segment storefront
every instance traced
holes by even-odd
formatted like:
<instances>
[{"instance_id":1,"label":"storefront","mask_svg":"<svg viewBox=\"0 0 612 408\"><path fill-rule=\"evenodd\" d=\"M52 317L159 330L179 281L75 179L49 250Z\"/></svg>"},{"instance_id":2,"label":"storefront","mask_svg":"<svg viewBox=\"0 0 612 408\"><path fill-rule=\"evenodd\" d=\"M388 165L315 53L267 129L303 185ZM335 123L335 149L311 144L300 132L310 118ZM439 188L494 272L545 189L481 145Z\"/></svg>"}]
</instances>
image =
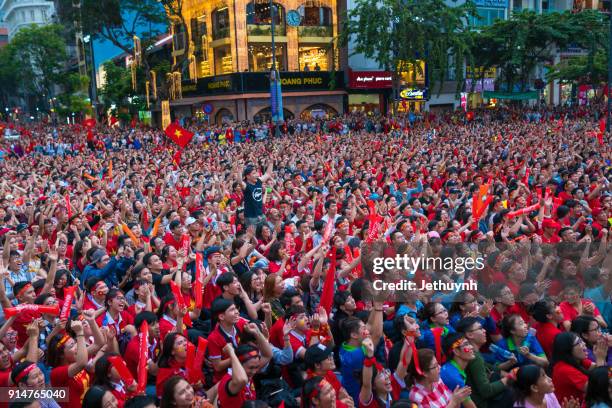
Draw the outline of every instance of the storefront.
<instances>
[{"instance_id":1,"label":"storefront","mask_svg":"<svg viewBox=\"0 0 612 408\"><path fill-rule=\"evenodd\" d=\"M348 112L354 112L375 113L386 112L387 108L386 100L391 93L392 85L392 73L387 71L349 71L348 78L349 83L348 108Z\"/></svg>"},{"instance_id":2,"label":"storefront","mask_svg":"<svg viewBox=\"0 0 612 408\"><path fill-rule=\"evenodd\" d=\"M264 72L245 72L199 79L197 83L183 82L182 87L183 99L171 102L171 108L174 116L192 116L207 120L213 123L221 123L225 121L259 120L266 121L270 115L269 74ZM331 117L343 113L346 95L343 72L325 72L312 71L308 72L280 72L283 96L284 118L289 118Z\"/></svg>"},{"instance_id":3,"label":"storefront","mask_svg":"<svg viewBox=\"0 0 612 408\"><path fill-rule=\"evenodd\" d=\"M400 102L398 105L398 112L421 112L424 110L426 101L429 99L429 93L427 88L423 87L408 87L401 90L399 96Z\"/></svg>"}]
</instances>

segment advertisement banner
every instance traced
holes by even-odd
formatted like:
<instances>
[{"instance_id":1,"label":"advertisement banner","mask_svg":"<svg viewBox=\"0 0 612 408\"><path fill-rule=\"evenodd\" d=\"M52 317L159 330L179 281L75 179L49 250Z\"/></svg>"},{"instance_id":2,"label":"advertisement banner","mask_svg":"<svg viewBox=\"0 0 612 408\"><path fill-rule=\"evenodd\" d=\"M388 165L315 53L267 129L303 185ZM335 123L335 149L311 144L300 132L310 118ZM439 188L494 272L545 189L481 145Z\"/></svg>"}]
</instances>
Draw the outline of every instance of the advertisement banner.
<instances>
[{"instance_id":1,"label":"advertisement banner","mask_svg":"<svg viewBox=\"0 0 612 408\"><path fill-rule=\"evenodd\" d=\"M349 80L349 88L354 89L388 89L392 88L392 73L387 71L350 71L348 76Z\"/></svg>"},{"instance_id":2,"label":"advertisement banner","mask_svg":"<svg viewBox=\"0 0 612 408\"><path fill-rule=\"evenodd\" d=\"M170 105L168 100L166 100L161 102L162 118L162 129L166 129L170 124L171 122Z\"/></svg>"}]
</instances>

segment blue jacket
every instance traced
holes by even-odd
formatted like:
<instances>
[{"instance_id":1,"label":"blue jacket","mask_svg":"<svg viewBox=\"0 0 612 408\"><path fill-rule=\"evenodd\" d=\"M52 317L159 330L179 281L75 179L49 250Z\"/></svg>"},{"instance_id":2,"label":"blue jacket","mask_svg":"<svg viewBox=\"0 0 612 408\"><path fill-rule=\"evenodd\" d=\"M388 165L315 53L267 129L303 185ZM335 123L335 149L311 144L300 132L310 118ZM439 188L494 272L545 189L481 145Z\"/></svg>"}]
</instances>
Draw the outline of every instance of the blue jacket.
<instances>
[{"instance_id":1,"label":"blue jacket","mask_svg":"<svg viewBox=\"0 0 612 408\"><path fill-rule=\"evenodd\" d=\"M106 284L110 287L114 286L118 286L117 271L122 266L120 261L116 257L112 257L109 261L104 268L100 269L94 264L90 264L86 266L80 278L80 283L81 289L84 289L85 282L91 277L95 277L104 280Z\"/></svg>"}]
</instances>

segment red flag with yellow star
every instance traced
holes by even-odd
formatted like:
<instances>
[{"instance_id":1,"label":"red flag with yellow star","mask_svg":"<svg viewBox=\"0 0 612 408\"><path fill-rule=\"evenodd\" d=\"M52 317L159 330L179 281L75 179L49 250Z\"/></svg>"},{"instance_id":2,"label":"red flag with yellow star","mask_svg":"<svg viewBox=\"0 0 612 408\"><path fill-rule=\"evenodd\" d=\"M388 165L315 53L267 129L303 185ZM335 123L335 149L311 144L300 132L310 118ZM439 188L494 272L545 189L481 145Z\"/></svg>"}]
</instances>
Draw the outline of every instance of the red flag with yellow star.
<instances>
[{"instance_id":1,"label":"red flag with yellow star","mask_svg":"<svg viewBox=\"0 0 612 408\"><path fill-rule=\"evenodd\" d=\"M193 137L193 133L183 128L173 121L165 130L165 134L181 148L185 148L189 143Z\"/></svg>"}]
</instances>

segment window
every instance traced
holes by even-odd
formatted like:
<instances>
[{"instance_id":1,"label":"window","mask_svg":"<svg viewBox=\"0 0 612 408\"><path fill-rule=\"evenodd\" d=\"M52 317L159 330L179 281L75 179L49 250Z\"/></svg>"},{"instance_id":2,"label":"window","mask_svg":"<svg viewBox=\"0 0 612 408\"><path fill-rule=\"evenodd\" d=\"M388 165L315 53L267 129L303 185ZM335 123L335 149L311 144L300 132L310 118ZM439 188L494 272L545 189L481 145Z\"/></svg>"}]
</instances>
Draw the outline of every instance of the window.
<instances>
[{"instance_id":1,"label":"window","mask_svg":"<svg viewBox=\"0 0 612 408\"><path fill-rule=\"evenodd\" d=\"M485 26L493 24L497 19L501 20L505 19L505 9L489 8L482 8L478 7L477 10L478 16L481 18L475 17L473 18L472 23L473 26Z\"/></svg>"},{"instance_id":2,"label":"window","mask_svg":"<svg viewBox=\"0 0 612 408\"><path fill-rule=\"evenodd\" d=\"M36 21L35 11L34 10L30 10L30 20L32 21Z\"/></svg>"},{"instance_id":3,"label":"window","mask_svg":"<svg viewBox=\"0 0 612 408\"><path fill-rule=\"evenodd\" d=\"M197 55L201 55L207 59L206 52L201 52L207 49L207 32L206 17L207 16L203 15L196 18L191 19L191 34L193 43L195 47L195 51Z\"/></svg>"},{"instance_id":4,"label":"window","mask_svg":"<svg viewBox=\"0 0 612 408\"><path fill-rule=\"evenodd\" d=\"M42 16L42 20L45 21L47 20L47 11L43 9L41 12Z\"/></svg>"},{"instance_id":5,"label":"window","mask_svg":"<svg viewBox=\"0 0 612 408\"><path fill-rule=\"evenodd\" d=\"M230 37L230 24L229 11L228 7L223 7L225 8L215 10L212 15L213 25L213 40L216 40Z\"/></svg>"},{"instance_id":6,"label":"window","mask_svg":"<svg viewBox=\"0 0 612 408\"><path fill-rule=\"evenodd\" d=\"M271 16L269 3L255 3L251 2L246 5L247 21L247 32L249 36L271 36ZM274 3L274 15L275 35L283 36L286 34L285 23L285 11L282 5Z\"/></svg>"},{"instance_id":7,"label":"window","mask_svg":"<svg viewBox=\"0 0 612 408\"><path fill-rule=\"evenodd\" d=\"M21 19L24 23L26 20L26 15L25 11L22 10L21 13Z\"/></svg>"},{"instance_id":8,"label":"window","mask_svg":"<svg viewBox=\"0 0 612 408\"><path fill-rule=\"evenodd\" d=\"M270 71L272 64L272 50L270 44L249 44L248 51L249 49L249 70L252 72L261 72ZM280 71L286 71L285 61L286 51L286 45L281 43L276 45L276 68Z\"/></svg>"},{"instance_id":9,"label":"window","mask_svg":"<svg viewBox=\"0 0 612 408\"><path fill-rule=\"evenodd\" d=\"M332 9L325 7L307 6L309 7L301 7L300 10L303 16L303 20L301 25L306 26L332 26Z\"/></svg>"},{"instance_id":10,"label":"window","mask_svg":"<svg viewBox=\"0 0 612 408\"><path fill-rule=\"evenodd\" d=\"M246 7L247 19L247 24L267 25L271 25L271 16L270 7L269 3L257 3L249 2ZM276 3L274 3L275 8L274 13L274 21L276 25L284 24L284 10L283 6Z\"/></svg>"},{"instance_id":11,"label":"window","mask_svg":"<svg viewBox=\"0 0 612 408\"><path fill-rule=\"evenodd\" d=\"M299 67L300 71L329 71L331 67L331 59L332 53L328 48L320 46L301 46L299 49Z\"/></svg>"},{"instance_id":12,"label":"window","mask_svg":"<svg viewBox=\"0 0 612 408\"><path fill-rule=\"evenodd\" d=\"M180 24L177 24L173 25L173 49L177 51L179 50L183 50L185 48L186 44L186 36L185 29L184 25Z\"/></svg>"},{"instance_id":13,"label":"window","mask_svg":"<svg viewBox=\"0 0 612 408\"><path fill-rule=\"evenodd\" d=\"M216 47L214 51L215 59L215 74L219 75L231 73L233 72L233 63L232 58L231 51L229 46Z\"/></svg>"}]
</instances>

